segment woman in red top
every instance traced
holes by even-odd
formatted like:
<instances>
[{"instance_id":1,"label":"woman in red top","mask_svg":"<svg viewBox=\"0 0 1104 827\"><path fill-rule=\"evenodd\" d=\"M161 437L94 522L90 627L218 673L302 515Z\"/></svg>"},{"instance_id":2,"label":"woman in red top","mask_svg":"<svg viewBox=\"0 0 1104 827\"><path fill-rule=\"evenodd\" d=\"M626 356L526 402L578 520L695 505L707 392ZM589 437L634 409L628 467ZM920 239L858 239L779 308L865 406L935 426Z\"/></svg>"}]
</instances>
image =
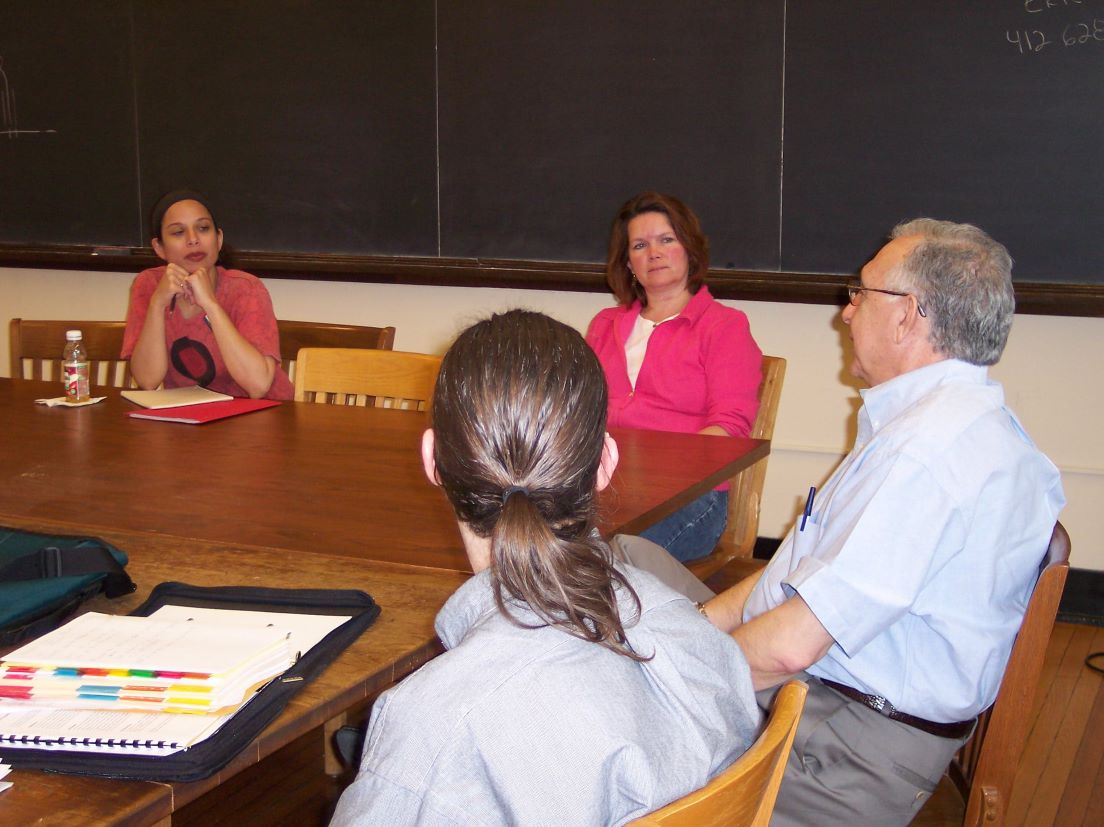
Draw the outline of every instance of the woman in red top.
<instances>
[{"instance_id":1,"label":"woman in red top","mask_svg":"<svg viewBox=\"0 0 1104 827\"><path fill-rule=\"evenodd\" d=\"M647 191L624 203L613 221L607 257L607 280L620 305L600 312L590 324L586 338L602 364L609 387L609 425L726 436L747 436L758 411L757 393L761 377L761 355L743 313L715 302L705 284L709 261L707 241L693 212L677 198ZM711 553L725 526L728 494L726 485L698 499L642 533L684 562Z\"/></svg>"},{"instance_id":2,"label":"woman in red top","mask_svg":"<svg viewBox=\"0 0 1104 827\"><path fill-rule=\"evenodd\" d=\"M262 282L251 274L218 266L224 238L205 197L196 192L181 190L166 194L153 209L151 225L153 251L167 264L141 272L132 286L122 356L130 358L132 374L140 387L152 390L162 384L167 388L198 384L235 397L292 399L294 389L280 365L279 337L271 300Z\"/></svg>"}]
</instances>

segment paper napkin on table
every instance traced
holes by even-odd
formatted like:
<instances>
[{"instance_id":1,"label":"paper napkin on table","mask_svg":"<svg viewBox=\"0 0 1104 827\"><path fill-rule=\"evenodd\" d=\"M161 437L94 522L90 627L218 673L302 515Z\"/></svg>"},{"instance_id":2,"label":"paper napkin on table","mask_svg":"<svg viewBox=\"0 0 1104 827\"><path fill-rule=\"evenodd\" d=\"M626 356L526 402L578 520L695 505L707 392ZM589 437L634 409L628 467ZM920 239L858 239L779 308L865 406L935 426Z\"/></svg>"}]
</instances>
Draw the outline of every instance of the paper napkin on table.
<instances>
[{"instance_id":1,"label":"paper napkin on table","mask_svg":"<svg viewBox=\"0 0 1104 827\"><path fill-rule=\"evenodd\" d=\"M68 407L79 407L98 403L107 398L106 396L96 397L80 402L70 402L66 396L45 399L36 399L35 403L47 405L49 407L61 406Z\"/></svg>"}]
</instances>

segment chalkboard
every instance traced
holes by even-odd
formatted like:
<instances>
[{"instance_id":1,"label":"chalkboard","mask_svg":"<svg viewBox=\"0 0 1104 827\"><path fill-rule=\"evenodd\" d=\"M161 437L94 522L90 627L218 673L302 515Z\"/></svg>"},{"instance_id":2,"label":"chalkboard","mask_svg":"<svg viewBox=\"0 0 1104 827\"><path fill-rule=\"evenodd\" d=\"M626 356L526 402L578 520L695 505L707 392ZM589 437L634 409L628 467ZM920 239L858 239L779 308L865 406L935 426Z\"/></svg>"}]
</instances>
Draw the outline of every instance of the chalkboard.
<instances>
[{"instance_id":1,"label":"chalkboard","mask_svg":"<svg viewBox=\"0 0 1104 827\"><path fill-rule=\"evenodd\" d=\"M926 215L979 224L1011 249L1017 278L1045 281L1104 281L1104 38L1104 4L1098 0L1014 0L841 3L792 0L788 3L785 156L782 233L783 269L837 271L848 259L861 261L878 246L880 233L901 219Z\"/></svg>"},{"instance_id":2,"label":"chalkboard","mask_svg":"<svg viewBox=\"0 0 1104 827\"><path fill-rule=\"evenodd\" d=\"M564 0L554 3L512 3L496 0L440 4L441 246L443 255L604 262L610 221L619 204L635 193L648 188L678 194L701 215L712 243L714 266L776 270L779 265L778 237L783 17L779 0L700 0L676 7L667 1L607 2Z\"/></svg>"},{"instance_id":3,"label":"chalkboard","mask_svg":"<svg viewBox=\"0 0 1104 827\"><path fill-rule=\"evenodd\" d=\"M142 243L134 232L138 215L138 175L129 24L129 1L119 0L91 3L74 0L43 2L0 2L0 240L69 243Z\"/></svg>"},{"instance_id":4,"label":"chalkboard","mask_svg":"<svg viewBox=\"0 0 1104 827\"><path fill-rule=\"evenodd\" d=\"M434 3L430 0L335 2L276 0L189 2L135 2L135 64L141 155L143 204L155 203L162 193L187 181L216 200L229 243L244 249L352 252L403 255L433 252L436 245L434 74Z\"/></svg>"},{"instance_id":5,"label":"chalkboard","mask_svg":"<svg viewBox=\"0 0 1104 827\"><path fill-rule=\"evenodd\" d=\"M159 0L54 0L48 3L0 1L0 243L144 247L149 206L167 189L187 185L211 195L230 244L241 250L403 260L561 262L579 267L603 261L609 222L618 203L648 187L678 194L696 209L711 240L713 267L770 274L849 274L869 256L894 222L923 214L976 222L1010 246L1019 282L1104 283L1104 68L1104 0L886 0L865 4L817 0L564 0L552 4L502 0Z\"/></svg>"}]
</instances>

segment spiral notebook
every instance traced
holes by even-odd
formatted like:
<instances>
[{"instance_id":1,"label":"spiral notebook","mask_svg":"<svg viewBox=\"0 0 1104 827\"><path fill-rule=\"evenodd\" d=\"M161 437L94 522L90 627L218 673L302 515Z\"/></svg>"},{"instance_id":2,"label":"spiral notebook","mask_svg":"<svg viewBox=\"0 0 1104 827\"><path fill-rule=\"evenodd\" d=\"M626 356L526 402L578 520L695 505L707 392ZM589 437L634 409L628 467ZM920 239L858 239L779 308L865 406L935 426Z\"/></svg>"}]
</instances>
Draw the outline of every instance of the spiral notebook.
<instances>
[{"instance_id":1,"label":"spiral notebook","mask_svg":"<svg viewBox=\"0 0 1104 827\"><path fill-rule=\"evenodd\" d=\"M293 698L378 619L380 608L369 594L348 589L281 589L246 586L204 587L169 581L155 586L147 600L131 614L145 617L167 611L190 615L200 609L215 609L242 612L256 619L271 615L306 615L325 628L332 622L340 624L312 646L309 642L323 632L319 630L299 641L293 633L291 641L299 657L293 666L263 687L232 715L214 716L165 713L115 713L140 722L147 732L124 731L117 719L75 715L71 709L62 713L74 725L67 735L67 743L32 743L36 733L27 720L6 716L0 729L9 739L0 743L0 759L21 768L82 775L164 782L189 782L207 778L220 771L245 749L275 720ZM174 728L192 725L198 728L187 732L148 729L160 723Z\"/></svg>"},{"instance_id":2,"label":"spiral notebook","mask_svg":"<svg viewBox=\"0 0 1104 827\"><path fill-rule=\"evenodd\" d=\"M306 615L207 608L166 606L148 618L87 614L9 655L4 663L25 669L38 664L50 664L45 681L83 683L84 675L53 678L54 669L77 668L75 664L114 673L118 683L153 684L157 679L144 677L148 672L190 677L192 686L217 685L219 676L232 673L260 651L283 650L288 653L282 669L264 669L265 682L295 661L294 652L308 650L350 617L337 615ZM24 697L0 699L0 747L93 752L120 752L139 755L167 755L188 748L215 733L252 697L247 696L224 714L195 714L167 711L111 709L111 703L98 699L87 710L52 704L50 697L40 701L29 690ZM208 629L218 630L218 645L211 645L207 638ZM33 683L36 672L30 671L25 683ZM140 630L147 623L150 633Z\"/></svg>"}]
</instances>

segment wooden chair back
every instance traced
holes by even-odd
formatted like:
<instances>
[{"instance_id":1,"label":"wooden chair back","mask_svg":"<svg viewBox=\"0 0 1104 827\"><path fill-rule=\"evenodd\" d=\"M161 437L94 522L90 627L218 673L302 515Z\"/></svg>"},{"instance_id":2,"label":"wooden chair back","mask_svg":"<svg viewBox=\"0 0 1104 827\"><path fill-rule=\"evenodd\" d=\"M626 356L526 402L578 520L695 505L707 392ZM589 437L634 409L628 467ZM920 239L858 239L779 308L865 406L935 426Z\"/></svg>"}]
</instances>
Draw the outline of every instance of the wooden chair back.
<instances>
[{"instance_id":1,"label":"wooden chair back","mask_svg":"<svg viewBox=\"0 0 1104 827\"><path fill-rule=\"evenodd\" d=\"M295 400L333 404L425 410L431 398L441 360L438 356L389 350L342 348L304 348L299 351L295 382Z\"/></svg>"},{"instance_id":2,"label":"wooden chair back","mask_svg":"<svg viewBox=\"0 0 1104 827\"><path fill-rule=\"evenodd\" d=\"M68 329L81 329L83 342L91 361L90 377L92 386L130 388L135 386L130 374L129 360L120 358L125 328L124 321L53 320L33 320L12 318L9 325L10 375L15 378L61 381L61 356L66 343L65 334Z\"/></svg>"},{"instance_id":3,"label":"wooden chair back","mask_svg":"<svg viewBox=\"0 0 1104 827\"><path fill-rule=\"evenodd\" d=\"M636 826L661 825L668 827L768 827L807 693L807 685L800 681L790 680L778 691L764 731L745 753L703 787L631 823Z\"/></svg>"},{"instance_id":4,"label":"wooden chair back","mask_svg":"<svg viewBox=\"0 0 1104 827\"><path fill-rule=\"evenodd\" d=\"M705 580L734 560L752 557L758 532L761 504L769 454L734 477L730 483L727 524L720 540L712 553L686 565L700 580ZM772 440L787 364L785 358L763 355L762 360L762 378L758 393L760 403L756 419L749 436L758 439Z\"/></svg>"},{"instance_id":5,"label":"wooden chair back","mask_svg":"<svg viewBox=\"0 0 1104 827\"><path fill-rule=\"evenodd\" d=\"M393 349L396 327L374 327L287 320L277 320L282 367L293 382L295 377L298 351L304 348L328 348L335 347L352 348Z\"/></svg>"},{"instance_id":6,"label":"wooden chair back","mask_svg":"<svg viewBox=\"0 0 1104 827\"><path fill-rule=\"evenodd\" d=\"M964 825L975 827L1004 824L1013 783L1028 733L1036 690L1041 677L1044 659L1068 572L1071 545L1069 535L1059 521L1054 528L1047 552L1040 566L1041 572L1030 599L994 704L980 716L976 732L954 759L947 773L966 801Z\"/></svg>"}]
</instances>

